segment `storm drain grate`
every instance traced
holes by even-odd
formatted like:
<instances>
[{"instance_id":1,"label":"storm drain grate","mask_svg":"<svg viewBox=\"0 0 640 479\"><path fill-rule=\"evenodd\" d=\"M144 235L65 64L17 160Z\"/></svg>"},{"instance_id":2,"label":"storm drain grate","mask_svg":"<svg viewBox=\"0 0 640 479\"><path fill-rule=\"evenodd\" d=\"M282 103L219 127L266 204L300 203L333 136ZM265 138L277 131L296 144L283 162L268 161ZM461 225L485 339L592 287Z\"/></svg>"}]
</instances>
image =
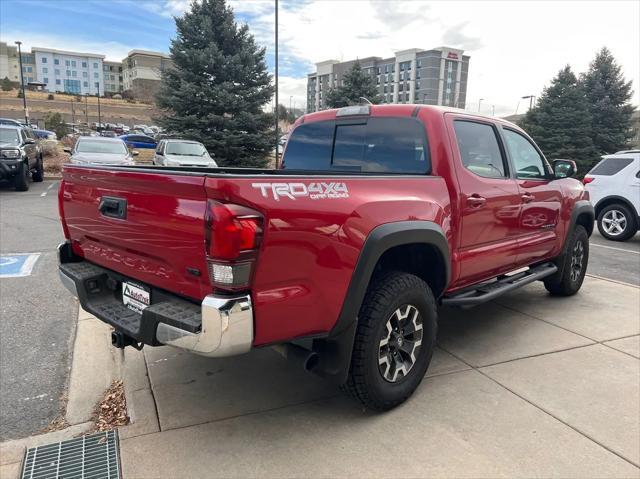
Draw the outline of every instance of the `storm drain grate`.
<instances>
[{"instance_id":1,"label":"storm drain grate","mask_svg":"<svg viewBox=\"0 0 640 479\"><path fill-rule=\"evenodd\" d=\"M108 431L69 440L28 449L23 462L22 479L56 479L60 478L69 479L100 479L104 478L115 479L120 479L119 446L117 431Z\"/></svg>"}]
</instances>

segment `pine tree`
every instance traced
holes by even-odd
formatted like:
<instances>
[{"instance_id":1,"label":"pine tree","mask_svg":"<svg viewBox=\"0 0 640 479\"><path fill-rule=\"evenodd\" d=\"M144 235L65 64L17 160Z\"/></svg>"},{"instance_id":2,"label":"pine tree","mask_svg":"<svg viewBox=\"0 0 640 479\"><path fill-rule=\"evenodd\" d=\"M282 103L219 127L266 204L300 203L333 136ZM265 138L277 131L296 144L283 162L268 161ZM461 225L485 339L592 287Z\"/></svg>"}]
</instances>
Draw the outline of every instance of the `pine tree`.
<instances>
[{"instance_id":1,"label":"pine tree","mask_svg":"<svg viewBox=\"0 0 640 479\"><path fill-rule=\"evenodd\" d=\"M274 149L276 140L273 128L273 116L262 109L270 100L274 91L265 61L265 49L257 46L246 25L239 26L235 21L233 11L224 0L202 0L191 4L190 10L181 17L175 17L177 36L172 42L170 49L172 65L163 72L162 83L157 96L157 106L163 110L164 116L158 119L158 123L171 133L202 142L222 166L265 166L268 154Z\"/></svg>"},{"instance_id":2,"label":"pine tree","mask_svg":"<svg viewBox=\"0 0 640 479\"><path fill-rule=\"evenodd\" d=\"M545 88L535 108L530 109L520 123L523 128L531 135L548 159L571 159L577 162L579 174L585 174L598 157L591 138L591 119L583 88L568 64L552 81L550 86Z\"/></svg>"},{"instance_id":3,"label":"pine tree","mask_svg":"<svg viewBox=\"0 0 640 479\"><path fill-rule=\"evenodd\" d=\"M632 95L632 81L626 82L620 67L609 50L605 47L600 50L591 64L588 72L582 75L581 79L589 105L592 121L592 139L599 154L608 154L627 148L629 139L634 135L631 130L632 120L632 115L635 109L630 102Z\"/></svg>"},{"instance_id":4,"label":"pine tree","mask_svg":"<svg viewBox=\"0 0 640 479\"><path fill-rule=\"evenodd\" d=\"M335 88L330 88L325 101L330 108L338 108L351 105L359 104L363 101L362 97L367 98L372 104L380 103L381 100L379 96L378 89L372 77L363 71L358 61L356 61L350 70L345 73L343 78L344 84Z\"/></svg>"}]
</instances>

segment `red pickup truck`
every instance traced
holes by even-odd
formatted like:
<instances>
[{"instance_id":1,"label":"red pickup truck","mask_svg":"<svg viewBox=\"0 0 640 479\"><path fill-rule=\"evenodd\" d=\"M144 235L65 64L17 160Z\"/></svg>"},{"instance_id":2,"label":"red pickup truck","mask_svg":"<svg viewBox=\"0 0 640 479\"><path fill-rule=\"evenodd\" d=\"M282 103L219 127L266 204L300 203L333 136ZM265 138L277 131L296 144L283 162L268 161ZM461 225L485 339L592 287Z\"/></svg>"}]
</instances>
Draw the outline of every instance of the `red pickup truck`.
<instances>
[{"instance_id":1,"label":"red pickup truck","mask_svg":"<svg viewBox=\"0 0 640 479\"><path fill-rule=\"evenodd\" d=\"M540 279L552 295L572 295L580 289L586 270L595 212L581 183L569 177L576 171L572 161L556 160L551 168L534 142L516 125L502 120L434 106L384 105L348 107L305 115L298 120L285 148L281 170L126 166L110 167L66 166L59 192L59 211L66 240L59 249L61 279L85 309L113 327L114 346L170 345L212 358L239 354L270 345L308 369L336 382L371 409L391 409L411 395L426 373L436 340L438 305L470 307Z\"/></svg>"}]
</instances>

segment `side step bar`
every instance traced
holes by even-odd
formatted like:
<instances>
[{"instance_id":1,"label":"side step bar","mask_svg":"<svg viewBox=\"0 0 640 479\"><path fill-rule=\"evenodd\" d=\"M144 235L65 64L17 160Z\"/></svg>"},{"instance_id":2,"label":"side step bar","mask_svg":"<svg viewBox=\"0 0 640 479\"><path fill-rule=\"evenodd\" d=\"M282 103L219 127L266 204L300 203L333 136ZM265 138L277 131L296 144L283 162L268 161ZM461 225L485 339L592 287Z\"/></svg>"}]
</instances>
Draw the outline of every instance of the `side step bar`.
<instances>
[{"instance_id":1,"label":"side step bar","mask_svg":"<svg viewBox=\"0 0 640 479\"><path fill-rule=\"evenodd\" d=\"M526 271L509 276L500 277L495 281L468 288L449 296L442 297L442 305L468 308L494 299L506 293L533 282L554 274L558 269L556 265L549 262L533 267Z\"/></svg>"}]
</instances>

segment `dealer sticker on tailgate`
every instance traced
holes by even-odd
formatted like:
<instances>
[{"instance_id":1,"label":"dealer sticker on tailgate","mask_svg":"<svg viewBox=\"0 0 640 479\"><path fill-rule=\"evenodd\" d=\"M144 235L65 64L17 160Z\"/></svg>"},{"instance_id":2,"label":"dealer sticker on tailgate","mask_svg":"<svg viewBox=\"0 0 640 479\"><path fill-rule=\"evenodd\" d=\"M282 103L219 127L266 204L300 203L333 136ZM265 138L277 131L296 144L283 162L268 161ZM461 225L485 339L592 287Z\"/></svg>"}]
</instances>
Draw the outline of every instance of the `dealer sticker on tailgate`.
<instances>
[{"instance_id":1,"label":"dealer sticker on tailgate","mask_svg":"<svg viewBox=\"0 0 640 479\"><path fill-rule=\"evenodd\" d=\"M150 291L139 285L127 282L123 282L122 285L123 302L125 306L134 311L141 314L144 309L150 305Z\"/></svg>"}]
</instances>

